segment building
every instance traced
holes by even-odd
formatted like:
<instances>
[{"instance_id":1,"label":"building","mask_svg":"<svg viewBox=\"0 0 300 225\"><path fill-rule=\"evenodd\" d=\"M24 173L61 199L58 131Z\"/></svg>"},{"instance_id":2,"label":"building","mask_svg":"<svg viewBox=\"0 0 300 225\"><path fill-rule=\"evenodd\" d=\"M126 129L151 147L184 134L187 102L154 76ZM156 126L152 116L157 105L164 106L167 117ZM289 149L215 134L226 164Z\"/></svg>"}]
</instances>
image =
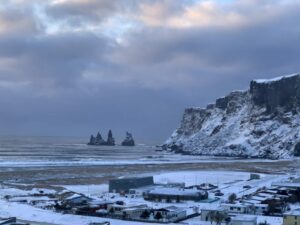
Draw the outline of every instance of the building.
<instances>
[{"instance_id":1,"label":"building","mask_svg":"<svg viewBox=\"0 0 300 225\"><path fill-rule=\"evenodd\" d=\"M255 204L253 205L254 209L254 214L261 215L263 215L266 211L267 213L268 208L268 204Z\"/></svg>"},{"instance_id":2,"label":"building","mask_svg":"<svg viewBox=\"0 0 300 225\"><path fill-rule=\"evenodd\" d=\"M172 202L176 203L186 201L193 201L197 202L208 198L208 194L206 191L202 191L193 189L189 189L171 188L161 188L161 187L152 190L144 194L144 199L149 201L164 202L170 203Z\"/></svg>"},{"instance_id":3,"label":"building","mask_svg":"<svg viewBox=\"0 0 300 225\"><path fill-rule=\"evenodd\" d=\"M122 214L123 218L135 220L140 220L141 218L142 213L145 211L150 211L150 210L147 205L139 205L135 206L129 207L123 209L122 211L123 215Z\"/></svg>"},{"instance_id":4,"label":"building","mask_svg":"<svg viewBox=\"0 0 300 225\"><path fill-rule=\"evenodd\" d=\"M250 180L259 179L260 179L260 175L258 174L251 173L250 176Z\"/></svg>"},{"instance_id":5,"label":"building","mask_svg":"<svg viewBox=\"0 0 300 225\"><path fill-rule=\"evenodd\" d=\"M112 217L122 218L125 219L134 219L139 218L142 212L149 209L147 205L145 204L137 205L133 204L127 205L111 204L113 205L108 205L107 210Z\"/></svg>"},{"instance_id":6,"label":"building","mask_svg":"<svg viewBox=\"0 0 300 225\"><path fill-rule=\"evenodd\" d=\"M283 221L283 225L299 225L300 223L300 209L296 209L296 210L291 211L284 214Z\"/></svg>"},{"instance_id":7,"label":"building","mask_svg":"<svg viewBox=\"0 0 300 225\"><path fill-rule=\"evenodd\" d=\"M199 190L201 190L208 191L213 190L218 188L218 186L208 183L203 183L199 185L195 185L187 187L188 188L192 189L195 188Z\"/></svg>"},{"instance_id":8,"label":"building","mask_svg":"<svg viewBox=\"0 0 300 225\"><path fill-rule=\"evenodd\" d=\"M212 215L213 215L217 213L219 213L223 214L227 216L228 214L227 210L226 209L222 207L216 206L217 207L213 207L201 209L201 220L204 221L210 221L211 214Z\"/></svg>"},{"instance_id":9,"label":"building","mask_svg":"<svg viewBox=\"0 0 300 225\"><path fill-rule=\"evenodd\" d=\"M272 186L279 188L283 188L296 189L300 189L300 181L297 179L296 179L292 181L282 182L278 182L272 183Z\"/></svg>"},{"instance_id":10,"label":"building","mask_svg":"<svg viewBox=\"0 0 300 225\"><path fill-rule=\"evenodd\" d=\"M83 205L87 205L90 201L91 203L92 199L81 194L75 194L73 195L69 197L68 197L62 201L63 205L74 206Z\"/></svg>"},{"instance_id":11,"label":"building","mask_svg":"<svg viewBox=\"0 0 300 225\"><path fill-rule=\"evenodd\" d=\"M153 176L148 176L150 177L133 178L115 179L109 181L109 192L112 193L128 193L130 189L133 189L142 187L147 186L154 185L154 181Z\"/></svg>"},{"instance_id":12,"label":"building","mask_svg":"<svg viewBox=\"0 0 300 225\"><path fill-rule=\"evenodd\" d=\"M15 217L11 217L9 218L0 218L0 225L2 225L30 225L26 223L26 224L25 223L17 222L17 218Z\"/></svg>"},{"instance_id":13,"label":"building","mask_svg":"<svg viewBox=\"0 0 300 225\"><path fill-rule=\"evenodd\" d=\"M257 225L257 218L256 216L240 215L239 216L233 217L231 219L230 225Z\"/></svg>"},{"instance_id":14,"label":"building","mask_svg":"<svg viewBox=\"0 0 300 225\"><path fill-rule=\"evenodd\" d=\"M241 203L237 203L235 204L222 204L221 206L225 209L230 213L243 214L252 213L253 209L253 206L248 204Z\"/></svg>"},{"instance_id":15,"label":"building","mask_svg":"<svg viewBox=\"0 0 300 225\"><path fill-rule=\"evenodd\" d=\"M185 209L179 208L175 206L171 206L163 208L157 209L156 208L153 212L154 218L155 218L158 212L161 216L161 217L160 221L169 223L170 222L176 222L184 219L187 217L187 213Z\"/></svg>"},{"instance_id":16,"label":"building","mask_svg":"<svg viewBox=\"0 0 300 225\"><path fill-rule=\"evenodd\" d=\"M99 222L93 223L89 223L89 225L110 225L110 222L106 221L104 222Z\"/></svg>"}]
</instances>

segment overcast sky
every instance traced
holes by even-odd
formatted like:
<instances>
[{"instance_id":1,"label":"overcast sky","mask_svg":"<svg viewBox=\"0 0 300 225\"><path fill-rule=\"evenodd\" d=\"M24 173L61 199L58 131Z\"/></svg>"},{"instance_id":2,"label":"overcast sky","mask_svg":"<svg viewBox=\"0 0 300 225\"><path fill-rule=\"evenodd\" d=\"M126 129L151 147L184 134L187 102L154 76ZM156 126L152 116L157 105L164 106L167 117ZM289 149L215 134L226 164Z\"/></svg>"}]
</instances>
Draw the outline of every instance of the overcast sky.
<instances>
[{"instance_id":1,"label":"overcast sky","mask_svg":"<svg viewBox=\"0 0 300 225\"><path fill-rule=\"evenodd\" d=\"M268 78L300 71L300 1L294 0L6 0L0 2L0 135L43 135L66 136L87 136L100 130L104 135L110 127L118 138L123 138L126 130L131 131L138 140L163 142L179 124L184 108L192 106L204 106L232 90L248 88L249 81L256 78Z\"/></svg>"}]
</instances>

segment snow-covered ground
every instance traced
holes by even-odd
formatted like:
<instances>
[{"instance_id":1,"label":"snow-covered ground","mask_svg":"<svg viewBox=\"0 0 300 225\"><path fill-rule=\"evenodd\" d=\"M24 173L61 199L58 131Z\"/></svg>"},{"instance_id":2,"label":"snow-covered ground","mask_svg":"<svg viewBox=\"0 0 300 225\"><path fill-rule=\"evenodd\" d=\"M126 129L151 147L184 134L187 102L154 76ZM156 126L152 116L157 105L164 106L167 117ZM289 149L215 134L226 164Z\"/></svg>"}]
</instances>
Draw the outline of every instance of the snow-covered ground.
<instances>
[{"instance_id":1,"label":"snow-covered ground","mask_svg":"<svg viewBox=\"0 0 300 225\"><path fill-rule=\"evenodd\" d=\"M102 218L91 217L72 215L62 214L53 212L49 210L45 210L34 207L26 204L14 203L9 203L3 200L0 200L0 217L8 217L15 216L19 218L19 219L31 221L44 222L60 225L84 225L88 224L92 222L99 222L110 221L111 225L134 225L145 224L138 222L129 222L125 221Z\"/></svg>"},{"instance_id":2,"label":"snow-covered ground","mask_svg":"<svg viewBox=\"0 0 300 225\"><path fill-rule=\"evenodd\" d=\"M266 159L243 159L228 157L199 156L195 156L175 154L170 154L166 153L165 155L157 157L147 157L138 159L128 160L93 160L89 159L83 160L69 161L61 161L63 160L56 161L40 160L32 161L28 160L24 161L20 160L16 161L5 161L0 159L0 168L17 168L40 167L57 167L62 166L66 167L83 166L100 166L123 165L132 165L155 164L162 164L160 163L169 164L179 164L203 162L206 163L219 161L222 162L257 162L273 162L275 163L281 161L294 161L291 159L284 159L275 161Z\"/></svg>"},{"instance_id":3,"label":"snow-covered ground","mask_svg":"<svg viewBox=\"0 0 300 225\"><path fill-rule=\"evenodd\" d=\"M258 188L271 186L272 182L277 182L281 180L286 179L289 175L280 175L260 174L261 179L257 180L249 180L251 173L243 172L221 171L179 171L177 172L170 172L154 174L154 179L156 183L161 183L184 182L187 186L208 183L218 185L220 190L224 193L220 200L212 203L198 203L194 202L174 203L157 203L147 202L141 197L130 198L132 197L114 196L114 200L121 200L129 204L147 204L151 207L156 208L163 207L171 205L175 205L179 207L183 207L189 210L196 206L200 209L219 206L223 200L227 199L229 194L235 193L239 196L255 192ZM45 210L26 204L15 202L8 202L3 197L7 195L22 196L41 192L46 193L53 193L53 190L43 189L35 189L28 191L3 186L0 190L0 217L15 216L23 220L43 222L60 225L83 225L92 222L97 222L110 221L112 225L131 225L145 224L140 222L129 222L104 218L100 218L63 214L57 213L50 210ZM63 186L65 189L97 198L108 192L108 184L100 184L98 185L72 185ZM273 225L282 225L282 218L258 216L259 221L266 221ZM183 222L190 225L208 225L208 223L202 221L197 217ZM248 185L252 186L246 190L242 187ZM210 197L214 197L212 193L210 193ZM104 196L109 198L109 194Z\"/></svg>"}]
</instances>

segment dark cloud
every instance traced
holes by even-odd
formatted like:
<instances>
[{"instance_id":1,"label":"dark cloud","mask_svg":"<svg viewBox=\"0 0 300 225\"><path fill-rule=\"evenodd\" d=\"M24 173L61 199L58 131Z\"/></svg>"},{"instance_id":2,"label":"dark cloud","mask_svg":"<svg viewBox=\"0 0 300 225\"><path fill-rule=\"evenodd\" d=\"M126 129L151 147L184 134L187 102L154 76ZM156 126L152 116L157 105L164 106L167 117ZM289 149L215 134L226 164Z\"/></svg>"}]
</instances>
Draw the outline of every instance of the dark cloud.
<instances>
[{"instance_id":1,"label":"dark cloud","mask_svg":"<svg viewBox=\"0 0 300 225\"><path fill-rule=\"evenodd\" d=\"M0 134L37 135L69 135L86 136L99 130L113 129L120 138L126 130L130 130L141 140L150 140L163 141L179 123L181 114L186 106L203 106L233 89L242 89L247 88L249 81L254 78L269 77L300 71L298 60L300 56L300 46L298 42L300 37L299 14L299 4L276 4L269 1L263 1L268 7L255 11L253 7L257 4L252 2L246 11L247 0L241 5L236 3L230 8L241 15L242 23L225 25L203 25L197 23L193 26L179 27L168 24L149 26L140 21L121 35L116 37L109 37L104 33L81 29L79 32L76 28L77 21L92 25L101 24L105 19L125 14L130 17L130 23L138 17L140 6L136 1L132 1L125 7L116 1L82 1L78 0L52 5L50 1L46 4L38 5L38 1L27 2L23 10L18 9L13 2L1 9L0 24L0 116ZM191 5L190 0L178 5L171 3L174 1L163 1L164 7L169 7L164 16L181 15L185 4ZM56 25L54 21L67 21L74 25L74 30L58 30L49 33L48 28ZM44 11L36 11L36 5L44 7ZM122 23L118 23L114 29L122 28Z\"/></svg>"}]
</instances>

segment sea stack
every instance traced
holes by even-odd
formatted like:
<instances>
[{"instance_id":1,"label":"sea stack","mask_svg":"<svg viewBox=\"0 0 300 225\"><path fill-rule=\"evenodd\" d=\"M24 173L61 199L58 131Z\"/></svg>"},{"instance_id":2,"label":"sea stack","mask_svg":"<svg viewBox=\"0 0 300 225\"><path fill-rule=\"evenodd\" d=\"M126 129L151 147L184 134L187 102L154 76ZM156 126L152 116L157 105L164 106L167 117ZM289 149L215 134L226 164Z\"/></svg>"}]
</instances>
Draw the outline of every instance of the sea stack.
<instances>
[{"instance_id":1,"label":"sea stack","mask_svg":"<svg viewBox=\"0 0 300 225\"><path fill-rule=\"evenodd\" d=\"M135 146L135 142L131 133L127 132L126 133L126 137L122 143L122 146Z\"/></svg>"},{"instance_id":2,"label":"sea stack","mask_svg":"<svg viewBox=\"0 0 300 225\"><path fill-rule=\"evenodd\" d=\"M99 131L96 136L95 138L93 135L91 135L90 140L88 144L88 145L105 146L113 146L115 145L115 141L113 137L111 129L110 131L109 129L107 141L104 140L101 135Z\"/></svg>"},{"instance_id":3,"label":"sea stack","mask_svg":"<svg viewBox=\"0 0 300 225\"><path fill-rule=\"evenodd\" d=\"M115 145L115 138L114 140L112 132L110 129L108 133L108 137L107 140L106 145L113 146Z\"/></svg>"}]
</instances>

